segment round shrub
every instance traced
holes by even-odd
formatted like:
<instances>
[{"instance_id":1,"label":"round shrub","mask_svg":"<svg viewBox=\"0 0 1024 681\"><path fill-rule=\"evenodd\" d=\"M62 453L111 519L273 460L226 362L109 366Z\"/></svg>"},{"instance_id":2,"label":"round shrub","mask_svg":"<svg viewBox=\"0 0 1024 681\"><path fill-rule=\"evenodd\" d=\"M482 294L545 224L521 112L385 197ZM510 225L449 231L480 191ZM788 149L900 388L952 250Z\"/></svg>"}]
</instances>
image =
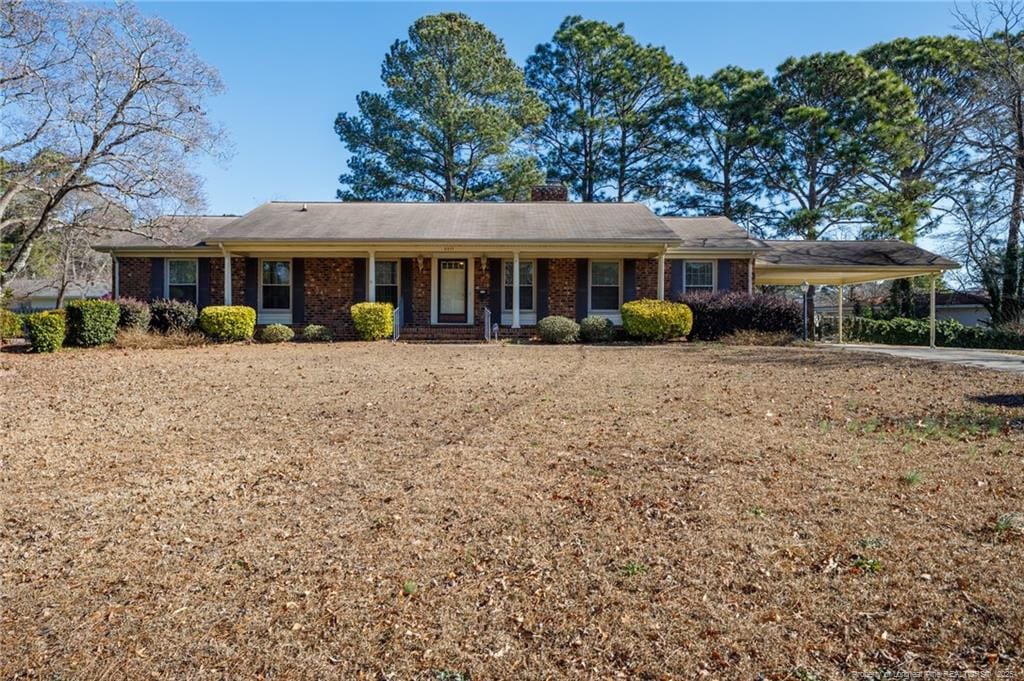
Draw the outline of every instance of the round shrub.
<instances>
[{"instance_id":1,"label":"round shrub","mask_svg":"<svg viewBox=\"0 0 1024 681\"><path fill-rule=\"evenodd\" d=\"M380 340L391 337L393 333L393 313L394 309L391 303L364 302L353 305L350 309L357 335L360 339L368 341Z\"/></svg>"},{"instance_id":2,"label":"round shrub","mask_svg":"<svg viewBox=\"0 0 1024 681\"><path fill-rule=\"evenodd\" d=\"M597 343L610 342L614 337L614 326L611 320L604 317L594 316L588 316L582 320L579 327L580 331L580 336L585 342Z\"/></svg>"},{"instance_id":3,"label":"round shrub","mask_svg":"<svg viewBox=\"0 0 1024 681\"><path fill-rule=\"evenodd\" d=\"M198 311L195 305L190 302L164 299L154 301L150 304L151 320L151 328L156 331L164 333L174 331L188 331L195 328L198 316Z\"/></svg>"},{"instance_id":4,"label":"round shrub","mask_svg":"<svg viewBox=\"0 0 1024 681\"><path fill-rule=\"evenodd\" d=\"M560 344L569 344L574 343L578 340L581 326L574 321L562 316L549 316L540 320L537 325L537 330L538 334L543 341L547 343Z\"/></svg>"},{"instance_id":5,"label":"round shrub","mask_svg":"<svg viewBox=\"0 0 1024 681\"><path fill-rule=\"evenodd\" d=\"M625 303L622 307L623 328L630 337L645 341L663 341L687 336L692 328L693 318L691 310L685 304L649 299L642 299Z\"/></svg>"},{"instance_id":6,"label":"round shrub","mask_svg":"<svg viewBox=\"0 0 1024 681\"><path fill-rule=\"evenodd\" d=\"M0 308L0 339L8 339L21 337L23 333L22 320L22 316L9 310Z\"/></svg>"},{"instance_id":7,"label":"round shrub","mask_svg":"<svg viewBox=\"0 0 1024 681\"><path fill-rule=\"evenodd\" d=\"M66 320L66 340L69 344L84 347L96 346L114 342L120 316L120 307L116 302L105 300L76 300L68 303L65 308Z\"/></svg>"},{"instance_id":8,"label":"round shrub","mask_svg":"<svg viewBox=\"0 0 1024 681\"><path fill-rule=\"evenodd\" d=\"M24 327L25 335L33 351L42 353L47 352L54 352L60 349L64 342L66 329L64 310L58 310L35 313L28 315L24 318Z\"/></svg>"},{"instance_id":9,"label":"round shrub","mask_svg":"<svg viewBox=\"0 0 1024 681\"><path fill-rule=\"evenodd\" d=\"M198 322L200 330L211 339L224 342L242 341L252 338L256 323L256 310L246 306L207 306L200 312Z\"/></svg>"},{"instance_id":10,"label":"round shrub","mask_svg":"<svg viewBox=\"0 0 1024 681\"><path fill-rule=\"evenodd\" d=\"M282 324L272 324L263 328L260 334L260 340L269 343L280 343L292 341L295 335L291 328Z\"/></svg>"},{"instance_id":11,"label":"round shrub","mask_svg":"<svg viewBox=\"0 0 1024 681\"><path fill-rule=\"evenodd\" d=\"M329 342L333 340L333 332L328 327L320 325L307 325L302 332L302 340L308 342Z\"/></svg>"},{"instance_id":12,"label":"round shrub","mask_svg":"<svg viewBox=\"0 0 1024 681\"><path fill-rule=\"evenodd\" d=\"M145 331L149 329L151 320L150 304L134 298L122 298L117 300L120 312L119 316L118 327L124 329L138 330Z\"/></svg>"}]
</instances>

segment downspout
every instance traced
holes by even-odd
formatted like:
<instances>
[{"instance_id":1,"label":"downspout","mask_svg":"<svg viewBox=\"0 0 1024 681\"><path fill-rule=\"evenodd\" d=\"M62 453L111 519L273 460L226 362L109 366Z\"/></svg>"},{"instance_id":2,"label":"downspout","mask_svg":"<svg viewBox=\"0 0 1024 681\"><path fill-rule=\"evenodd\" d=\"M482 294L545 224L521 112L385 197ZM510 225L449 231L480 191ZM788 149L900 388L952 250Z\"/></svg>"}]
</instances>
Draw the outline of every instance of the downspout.
<instances>
[{"instance_id":1,"label":"downspout","mask_svg":"<svg viewBox=\"0 0 1024 681\"><path fill-rule=\"evenodd\" d=\"M756 254L755 256L756 251L751 251L750 257L748 260L748 295L753 295L753 283L754 265Z\"/></svg>"},{"instance_id":2,"label":"downspout","mask_svg":"<svg viewBox=\"0 0 1024 681\"><path fill-rule=\"evenodd\" d=\"M112 253L113 269L113 298L117 301L120 297L120 281L119 260L116 254Z\"/></svg>"}]
</instances>

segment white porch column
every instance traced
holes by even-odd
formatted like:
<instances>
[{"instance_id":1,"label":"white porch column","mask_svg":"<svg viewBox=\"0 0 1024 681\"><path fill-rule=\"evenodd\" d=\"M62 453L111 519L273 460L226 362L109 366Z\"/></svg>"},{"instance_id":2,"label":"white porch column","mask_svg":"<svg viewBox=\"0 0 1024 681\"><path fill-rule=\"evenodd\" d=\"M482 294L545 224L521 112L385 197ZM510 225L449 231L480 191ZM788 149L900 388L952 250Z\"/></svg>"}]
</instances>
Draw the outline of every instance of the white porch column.
<instances>
[{"instance_id":1,"label":"white porch column","mask_svg":"<svg viewBox=\"0 0 1024 681\"><path fill-rule=\"evenodd\" d=\"M753 266L754 260L753 255L748 261L748 284L747 288L748 290L748 295L753 295Z\"/></svg>"},{"instance_id":2,"label":"white porch column","mask_svg":"<svg viewBox=\"0 0 1024 681\"><path fill-rule=\"evenodd\" d=\"M375 252L370 250L368 258L368 273L367 300L370 302L375 302Z\"/></svg>"},{"instance_id":3,"label":"white porch column","mask_svg":"<svg viewBox=\"0 0 1024 681\"><path fill-rule=\"evenodd\" d=\"M933 275L930 280L930 311L929 322L930 348L934 349L936 346L935 339L936 341L936 281L937 277Z\"/></svg>"},{"instance_id":4,"label":"white porch column","mask_svg":"<svg viewBox=\"0 0 1024 681\"><path fill-rule=\"evenodd\" d=\"M838 343L843 344L843 324L844 320L843 311L843 285L841 282L838 287Z\"/></svg>"},{"instance_id":5,"label":"white porch column","mask_svg":"<svg viewBox=\"0 0 1024 681\"><path fill-rule=\"evenodd\" d=\"M520 302L519 298L520 278L520 255L517 250L513 255L513 280L512 284L513 292L512 301L513 305L512 312L512 328L516 329L520 327Z\"/></svg>"},{"instance_id":6,"label":"white porch column","mask_svg":"<svg viewBox=\"0 0 1024 681\"><path fill-rule=\"evenodd\" d=\"M224 256L224 305L228 306L232 306L232 284L231 261L231 254L225 251Z\"/></svg>"},{"instance_id":7,"label":"white porch column","mask_svg":"<svg viewBox=\"0 0 1024 681\"><path fill-rule=\"evenodd\" d=\"M663 251L658 258L657 279L657 296L658 300L665 300L665 255Z\"/></svg>"}]
</instances>

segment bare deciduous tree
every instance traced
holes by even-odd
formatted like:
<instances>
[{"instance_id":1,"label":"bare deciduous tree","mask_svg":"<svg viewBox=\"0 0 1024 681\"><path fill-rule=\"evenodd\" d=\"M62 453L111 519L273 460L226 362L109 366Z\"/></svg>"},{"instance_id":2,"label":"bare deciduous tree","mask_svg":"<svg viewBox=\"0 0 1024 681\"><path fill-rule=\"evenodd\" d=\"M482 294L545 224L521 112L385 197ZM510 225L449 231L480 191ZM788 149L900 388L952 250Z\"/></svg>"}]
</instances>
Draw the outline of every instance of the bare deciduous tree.
<instances>
[{"instance_id":1,"label":"bare deciduous tree","mask_svg":"<svg viewBox=\"0 0 1024 681\"><path fill-rule=\"evenodd\" d=\"M26 267L35 242L52 228L69 223L55 219L70 196L92 195L97 204L108 203L126 208L137 220L130 229L145 231L147 222L157 215L198 208L202 203L199 178L189 168L196 155L219 153L222 132L209 121L203 108L205 100L222 89L218 74L192 51L186 38L160 19L141 15L133 5L75 6L49 1L0 0L0 68L8 80L0 81L3 122L0 149L5 149L0 178L0 220L5 220L0 234L11 246L0 270L0 284ZM14 211L19 196L34 195L33 210Z\"/></svg>"}]
</instances>

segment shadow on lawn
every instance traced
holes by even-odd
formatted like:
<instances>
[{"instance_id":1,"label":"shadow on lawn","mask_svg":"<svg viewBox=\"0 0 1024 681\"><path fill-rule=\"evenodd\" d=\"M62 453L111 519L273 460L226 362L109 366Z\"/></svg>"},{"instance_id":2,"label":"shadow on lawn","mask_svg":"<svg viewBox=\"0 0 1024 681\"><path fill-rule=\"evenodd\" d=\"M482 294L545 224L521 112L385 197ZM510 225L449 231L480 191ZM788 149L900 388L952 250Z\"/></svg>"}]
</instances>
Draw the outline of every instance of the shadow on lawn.
<instances>
[{"instance_id":1,"label":"shadow on lawn","mask_svg":"<svg viewBox=\"0 0 1024 681\"><path fill-rule=\"evenodd\" d=\"M1016 408L1024 408L1024 393L1019 394L1003 394L979 395L969 396L971 400L982 404L1005 407Z\"/></svg>"}]
</instances>

